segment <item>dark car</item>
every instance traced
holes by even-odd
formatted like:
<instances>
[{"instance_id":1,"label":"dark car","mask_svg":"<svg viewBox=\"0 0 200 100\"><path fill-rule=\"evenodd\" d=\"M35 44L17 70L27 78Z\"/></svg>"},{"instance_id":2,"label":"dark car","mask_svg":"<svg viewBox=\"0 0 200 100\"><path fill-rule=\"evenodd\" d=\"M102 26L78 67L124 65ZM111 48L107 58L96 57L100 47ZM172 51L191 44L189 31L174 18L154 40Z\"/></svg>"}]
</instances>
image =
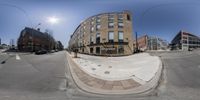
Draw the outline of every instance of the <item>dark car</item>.
<instances>
[{"instance_id":1,"label":"dark car","mask_svg":"<svg viewBox=\"0 0 200 100\"><path fill-rule=\"evenodd\" d=\"M34 53L38 55L41 54L46 54L47 52L47 50L39 50Z\"/></svg>"}]
</instances>

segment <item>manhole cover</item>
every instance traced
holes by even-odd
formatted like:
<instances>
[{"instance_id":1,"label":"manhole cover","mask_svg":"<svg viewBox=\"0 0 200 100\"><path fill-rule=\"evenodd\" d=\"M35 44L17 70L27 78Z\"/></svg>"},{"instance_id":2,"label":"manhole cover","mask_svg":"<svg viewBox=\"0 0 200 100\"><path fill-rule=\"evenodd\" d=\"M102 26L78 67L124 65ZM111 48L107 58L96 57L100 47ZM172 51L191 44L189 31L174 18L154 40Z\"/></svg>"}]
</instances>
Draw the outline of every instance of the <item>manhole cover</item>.
<instances>
[{"instance_id":1,"label":"manhole cover","mask_svg":"<svg viewBox=\"0 0 200 100\"><path fill-rule=\"evenodd\" d=\"M110 68L112 68L112 66L107 67Z\"/></svg>"},{"instance_id":2,"label":"manhole cover","mask_svg":"<svg viewBox=\"0 0 200 100\"><path fill-rule=\"evenodd\" d=\"M105 71L104 74L110 74L110 72L109 71Z\"/></svg>"},{"instance_id":3,"label":"manhole cover","mask_svg":"<svg viewBox=\"0 0 200 100\"><path fill-rule=\"evenodd\" d=\"M97 65L100 67L102 65Z\"/></svg>"},{"instance_id":4,"label":"manhole cover","mask_svg":"<svg viewBox=\"0 0 200 100\"><path fill-rule=\"evenodd\" d=\"M92 70L96 70L96 68L92 68Z\"/></svg>"}]
</instances>

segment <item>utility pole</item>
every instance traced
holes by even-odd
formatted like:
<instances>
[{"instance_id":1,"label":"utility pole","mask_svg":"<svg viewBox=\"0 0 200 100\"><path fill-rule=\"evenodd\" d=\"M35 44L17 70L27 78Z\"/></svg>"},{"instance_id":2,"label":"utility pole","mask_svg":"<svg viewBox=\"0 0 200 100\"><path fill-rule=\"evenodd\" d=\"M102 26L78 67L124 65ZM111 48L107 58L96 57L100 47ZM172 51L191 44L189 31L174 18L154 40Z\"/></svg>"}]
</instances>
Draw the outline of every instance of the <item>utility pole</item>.
<instances>
[{"instance_id":1,"label":"utility pole","mask_svg":"<svg viewBox=\"0 0 200 100\"><path fill-rule=\"evenodd\" d=\"M136 52L138 52L138 42L137 31L136 34Z\"/></svg>"}]
</instances>

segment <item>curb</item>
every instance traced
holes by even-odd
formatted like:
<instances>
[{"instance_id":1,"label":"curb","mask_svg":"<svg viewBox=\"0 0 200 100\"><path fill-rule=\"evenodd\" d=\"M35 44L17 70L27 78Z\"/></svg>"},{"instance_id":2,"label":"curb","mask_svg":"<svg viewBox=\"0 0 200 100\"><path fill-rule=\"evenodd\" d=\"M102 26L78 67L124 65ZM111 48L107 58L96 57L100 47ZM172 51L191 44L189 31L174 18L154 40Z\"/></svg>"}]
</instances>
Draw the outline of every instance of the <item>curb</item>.
<instances>
[{"instance_id":1,"label":"curb","mask_svg":"<svg viewBox=\"0 0 200 100\"><path fill-rule=\"evenodd\" d=\"M80 89L85 91L88 92L98 94L105 94L103 95L108 94L140 94L149 92L157 87L159 83L160 78L162 74L162 70L163 68L161 59L159 59L160 61L160 63L158 71L157 71L155 76L148 82L145 84L138 87L132 88L134 89L124 90L116 90L114 91L110 90L106 90L94 88L87 85L80 80L74 71L72 67L73 66L75 66L80 67L73 61L72 57L69 56L68 52L66 52L66 57L68 61L69 68L69 72L70 72L73 79L75 83Z\"/></svg>"}]
</instances>

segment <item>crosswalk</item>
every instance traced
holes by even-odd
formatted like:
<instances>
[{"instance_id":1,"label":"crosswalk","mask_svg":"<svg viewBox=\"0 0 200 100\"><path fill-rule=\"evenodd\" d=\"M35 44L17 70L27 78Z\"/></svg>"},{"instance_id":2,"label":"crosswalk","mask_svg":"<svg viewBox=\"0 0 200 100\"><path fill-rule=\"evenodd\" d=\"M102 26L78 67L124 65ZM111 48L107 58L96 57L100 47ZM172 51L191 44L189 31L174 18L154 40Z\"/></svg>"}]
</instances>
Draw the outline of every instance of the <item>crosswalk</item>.
<instances>
[{"instance_id":1,"label":"crosswalk","mask_svg":"<svg viewBox=\"0 0 200 100\"><path fill-rule=\"evenodd\" d=\"M21 60L20 56L17 54L16 55L16 60Z\"/></svg>"},{"instance_id":2,"label":"crosswalk","mask_svg":"<svg viewBox=\"0 0 200 100\"><path fill-rule=\"evenodd\" d=\"M0 63L6 60L11 57L13 57L17 60L21 60L21 58L19 54L13 53L0 53Z\"/></svg>"}]
</instances>

